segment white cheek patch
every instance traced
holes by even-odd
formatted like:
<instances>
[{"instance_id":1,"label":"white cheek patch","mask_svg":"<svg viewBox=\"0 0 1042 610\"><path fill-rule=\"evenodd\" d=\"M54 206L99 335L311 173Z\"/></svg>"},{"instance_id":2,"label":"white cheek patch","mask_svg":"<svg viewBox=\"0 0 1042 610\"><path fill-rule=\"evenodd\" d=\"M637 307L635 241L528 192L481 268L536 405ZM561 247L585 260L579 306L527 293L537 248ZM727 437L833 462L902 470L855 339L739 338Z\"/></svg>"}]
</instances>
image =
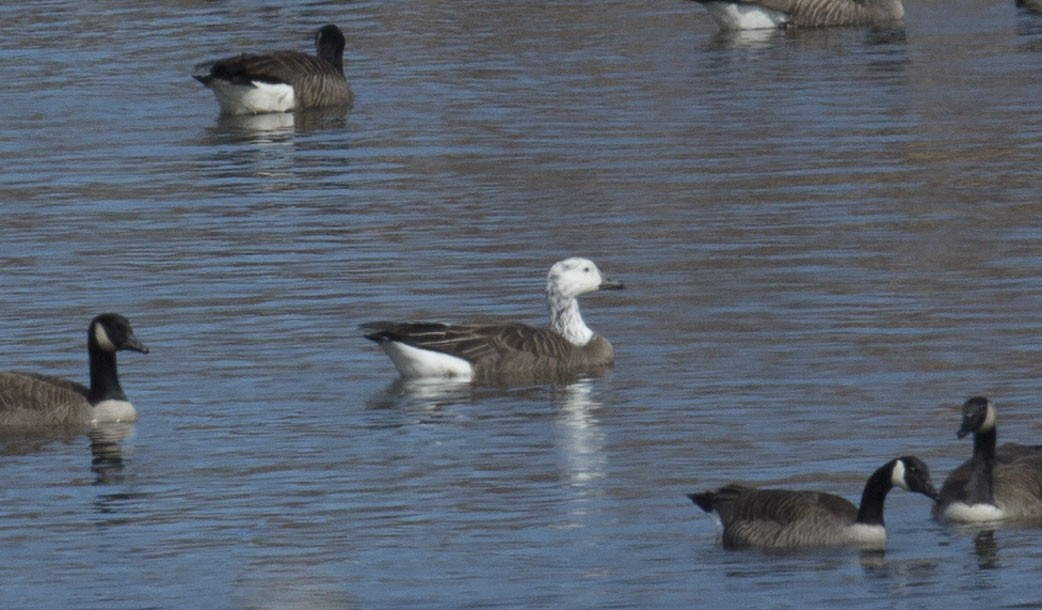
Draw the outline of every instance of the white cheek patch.
<instances>
[{"instance_id":1,"label":"white cheek patch","mask_svg":"<svg viewBox=\"0 0 1042 610\"><path fill-rule=\"evenodd\" d=\"M897 460L892 471L892 484L905 490L909 490L908 485L905 479L906 472L904 462L901 460Z\"/></svg>"},{"instance_id":2,"label":"white cheek patch","mask_svg":"<svg viewBox=\"0 0 1042 610\"><path fill-rule=\"evenodd\" d=\"M993 405L989 402L987 406L985 421L982 424L980 428L981 432L987 432L993 429L996 423L996 411Z\"/></svg>"},{"instance_id":3,"label":"white cheek patch","mask_svg":"<svg viewBox=\"0 0 1042 610\"><path fill-rule=\"evenodd\" d=\"M109 337L102 324L94 324L94 338L98 345L102 350L112 352L116 351L116 347Z\"/></svg>"}]
</instances>

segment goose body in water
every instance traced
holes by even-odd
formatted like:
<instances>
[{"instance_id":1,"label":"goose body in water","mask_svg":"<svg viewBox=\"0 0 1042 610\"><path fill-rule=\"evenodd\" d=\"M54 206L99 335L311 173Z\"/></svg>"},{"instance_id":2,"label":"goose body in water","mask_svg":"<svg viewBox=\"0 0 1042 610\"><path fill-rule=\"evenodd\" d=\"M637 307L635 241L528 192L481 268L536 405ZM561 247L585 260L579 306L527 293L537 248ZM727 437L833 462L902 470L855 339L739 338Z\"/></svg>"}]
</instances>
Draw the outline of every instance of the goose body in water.
<instances>
[{"instance_id":1,"label":"goose body in water","mask_svg":"<svg viewBox=\"0 0 1042 610\"><path fill-rule=\"evenodd\" d=\"M884 548L887 541L883 515L884 501L890 489L895 486L936 499L937 493L932 484L927 466L915 456L905 456L893 460L878 468L866 481L859 508L842 497L823 492L763 489L733 484L711 491L689 494L689 498L704 511L713 515L718 523L724 548L792 549L803 547L838 546L846 545L867 548Z\"/></svg>"},{"instance_id":2,"label":"goose body in water","mask_svg":"<svg viewBox=\"0 0 1042 610\"><path fill-rule=\"evenodd\" d=\"M137 420L137 413L121 388L116 365L116 352L126 350L148 353L148 349L137 339L127 319L116 313L105 313L94 318L88 328L88 349L90 372L90 387L58 377L34 373L16 372L0 373L0 431L8 432L29 429L82 426L106 422L128 422Z\"/></svg>"},{"instance_id":3,"label":"goose body in water","mask_svg":"<svg viewBox=\"0 0 1042 610\"><path fill-rule=\"evenodd\" d=\"M722 30L764 29L769 28L805 28L843 26L882 26L899 24L903 20L904 11L901 0L695 0L704 6Z\"/></svg>"},{"instance_id":4,"label":"goose body in water","mask_svg":"<svg viewBox=\"0 0 1042 610\"><path fill-rule=\"evenodd\" d=\"M1005 520L1034 521L1042 520L1042 447L1010 443L997 447L996 407L987 397L977 396L964 402L962 423L956 435L960 438L973 434L974 444L972 457L950 473L942 486L940 500L934 507L934 516L943 520L962 522L984 522Z\"/></svg>"},{"instance_id":5,"label":"goose body in water","mask_svg":"<svg viewBox=\"0 0 1042 610\"><path fill-rule=\"evenodd\" d=\"M485 379L500 376L555 374L572 371L601 370L614 362L614 349L610 342L587 327L579 311L578 297L599 290L624 288L622 283L603 276L595 264L587 259L575 257L556 262L547 275L546 295L550 316L550 328L540 328L518 323L458 324L403 322L375 322L362 325L366 338L378 343L386 352L403 378L452 377Z\"/></svg>"},{"instance_id":6,"label":"goose body in water","mask_svg":"<svg viewBox=\"0 0 1042 610\"><path fill-rule=\"evenodd\" d=\"M342 106L346 108L352 104L353 97L343 72L344 35L335 25L326 25L316 33L316 56L294 51L279 51L263 54L243 54L197 65L193 77L213 91L220 105L222 113L228 115L254 114Z\"/></svg>"}]
</instances>

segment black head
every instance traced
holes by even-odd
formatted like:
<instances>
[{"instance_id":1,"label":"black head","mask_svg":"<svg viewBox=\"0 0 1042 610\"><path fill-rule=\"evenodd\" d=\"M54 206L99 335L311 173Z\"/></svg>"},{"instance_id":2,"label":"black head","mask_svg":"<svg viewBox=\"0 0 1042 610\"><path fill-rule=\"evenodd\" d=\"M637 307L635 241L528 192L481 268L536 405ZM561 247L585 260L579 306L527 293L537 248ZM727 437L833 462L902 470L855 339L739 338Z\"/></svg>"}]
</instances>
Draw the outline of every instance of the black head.
<instances>
[{"instance_id":1,"label":"black head","mask_svg":"<svg viewBox=\"0 0 1042 610\"><path fill-rule=\"evenodd\" d=\"M893 461L892 479L894 484L909 491L920 493L936 501L940 496L932 483L928 467L923 461L914 456L903 456Z\"/></svg>"},{"instance_id":2,"label":"black head","mask_svg":"<svg viewBox=\"0 0 1042 610\"><path fill-rule=\"evenodd\" d=\"M120 314L114 313L105 313L97 316L91 321L88 331L88 344L103 351L110 352L129 350L147 354L149 350L136 337L128 320Z\"/></svg>"},{"instance_id":3,"label":"black head","mask_svg":"<svg viewBox=\"0 0 1042 610\"><path fill-rule=\"evenodd\" d=\"M315 35L315 43L316 53L318 57L332 64L342 71L343 69L343 53L346 43L342 32L336 25L330 24L319 29Z\"/></svg>"},{"instance_id":4,"label":"black head","mask_svg":"<svg viewBox=\"0 0 1042 610\"><path fill-rule=\"evenodd\" d=\"M995 407L987 397L977 396L969 399L963 404L963 417L961 425L957 433L957 438L963 438L969 434L976 434L993 430L995 426Z\"/></svg>"}]
</instances>

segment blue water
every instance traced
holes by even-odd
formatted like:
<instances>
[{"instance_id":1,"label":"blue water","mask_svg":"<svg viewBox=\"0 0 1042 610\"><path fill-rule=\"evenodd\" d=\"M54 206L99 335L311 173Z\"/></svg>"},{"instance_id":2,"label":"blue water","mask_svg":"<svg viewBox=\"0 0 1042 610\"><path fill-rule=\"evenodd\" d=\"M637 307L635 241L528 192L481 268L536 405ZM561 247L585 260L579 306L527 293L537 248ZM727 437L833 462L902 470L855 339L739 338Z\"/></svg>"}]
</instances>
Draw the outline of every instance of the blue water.
<instances>
[{"instance_id":1,"label":"blue water","mask_svg":"<svg viewBox=\"0 0 1042 610\"><path fill-rule=\"evenodd\" d=\"M691 2L245 3L13 2L0 8L0 70L4 119L0 124L0 370L33 370L86 380L83 332L94 313L121 311L152 352L120 357L121 378L142 419L93 443L86 437L5 440L0 455L0 608L350 608L1029 607L1042 604L1036 585L1041 530L1028 528L981 534L934 523L926 499L896 491L887 502L889 549L880 557L844 550L783 554L725 552L716 545L713 525L683 494L734 480L832 491L856 500L867 474L894 456L913 453L930 463L936 484L970 453L969 441L955 439L959 406L970 394L988 394L999 404L1002 439L1038 443L1042 312L1040 173L1042 20L1003 2L908 2L903 31L834 30L733 37L720 35L704 10ZM584 298L583 316L617 346L615 371L568 385L501 387L398 383L389 360L355 330L365 320L503 317L544 324L543 282L553 261L586 255L628 289ZM194 63L240 51L309 47L313 29L329 21L340 25L348 39L346 68L357 102L347 116L224 121L211 94L189 78Z\"/></svg>"}]
</instances>

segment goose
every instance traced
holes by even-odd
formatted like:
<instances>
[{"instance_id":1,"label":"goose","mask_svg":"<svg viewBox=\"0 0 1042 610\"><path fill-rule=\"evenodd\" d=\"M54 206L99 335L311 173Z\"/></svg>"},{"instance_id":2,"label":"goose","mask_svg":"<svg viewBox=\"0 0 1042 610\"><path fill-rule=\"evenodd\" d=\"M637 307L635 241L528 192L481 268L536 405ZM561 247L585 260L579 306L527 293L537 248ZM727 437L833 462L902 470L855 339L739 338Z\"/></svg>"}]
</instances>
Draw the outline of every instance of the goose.
<instances>
[{"instance_id":1,"label":"goose","mask_svg":"<svg viewBox=\"0 0 1042 610\"><path fill-rule=\"evenodd\" d=\"M1018 8L1023 10L1028 13L1035 14L1042 14L1042 0L1015 0L1015 3Z\"/></svg>"},{"instance_id":2,"label":"goose","mask_svg":"<svg viewBox=\"0 0 1042 610\"><path fill-rule=\"evenodd\" d=\"M88 350L90 370L90 387L58 377L34 373L18 372L0 372L0 430L6 431L24 429L70 426L85 426L107 422L131 422L137 419L136 411L122 390L117 372L116 351L128 350L147 354L148 350L135 336L130 324L126 318L116 313L105 313L95 317L88 326Z\"/></svg>"},{"instance_id":3,"label":"goose","mask_svg":"<svg viewBox=\"0 0 1042 610\"><path fill-rule=\"evenodd\" d=\"M353 100L343 69L344 36L337 26L330 24L318 30L315 37L317 57L295 51L280 51L264 54L244 54L197 65L193 77L213 91L220 105L222 114L229 115L254 114L338 106L349 107Z\"/></svg>"},{"instance_id":4,"label":"goose","mask_svg":"<svg viewBox=\"0 0 1042 610\"><path fill-rule=\"evenodd\" d=\"M614 360L614 349L608 340L589 329L580 314L577 297L594 291L624 288L622 283L603 276L595 264L586 258L572 257L556 262L547 274L546 295L550 317L550 328L539 328L519 323L456 324L425 322L373 322L362 325L366 338L380 344L403 378L446 377L489 379L502 375L547 375L571 371L606 369Z\"/></svg>"},{"instance_id":5,"label":"goose","mask_svg":"<svg viewBox=\"0 0 1042 610\"><path fill-rule=\"evenodd\" d=\"M951 472L942 485L940 497L933 510L934 516L942 520L961 522L984 522L1004 520L1042 520L1042 447L1008 443L996 448L997 434L996 421L997 415L994 403L986 397L978 396L968 399L963 406L963 419L956 436L961 439L972 433L975 437L972 457Z\"/></svg>"},{"instance_id":6,"label":"goose","mask_svg":"<svg viewBox=\"0 0 1042 610\"><path fill-rule=\"evenodd\" d=\"M856 546L864 548L884 548L887 540L883 517L884 502L890 489L895 486L936 499L938 494L932 485L927 465L914 456L903 456L890 461L879 468L868 478L863 491L860 508L840 496L822 492L762 489L732 483L716 490L687 495L697 506L713 516L721 530L723 547L729 549L787 549L822 546Z\"/></svg>"},{"instance_id":7,"label":"goose","mask_svg":"<svg viewBox=\"0 0 1042 610\"><path fill-rule=\"evenodd\" d=\"M722 30L831 27L836 26L880 26L898 24L903 19L904 11L901 0L694 0L703 5Z\"/></svg>"}]
</instances>

